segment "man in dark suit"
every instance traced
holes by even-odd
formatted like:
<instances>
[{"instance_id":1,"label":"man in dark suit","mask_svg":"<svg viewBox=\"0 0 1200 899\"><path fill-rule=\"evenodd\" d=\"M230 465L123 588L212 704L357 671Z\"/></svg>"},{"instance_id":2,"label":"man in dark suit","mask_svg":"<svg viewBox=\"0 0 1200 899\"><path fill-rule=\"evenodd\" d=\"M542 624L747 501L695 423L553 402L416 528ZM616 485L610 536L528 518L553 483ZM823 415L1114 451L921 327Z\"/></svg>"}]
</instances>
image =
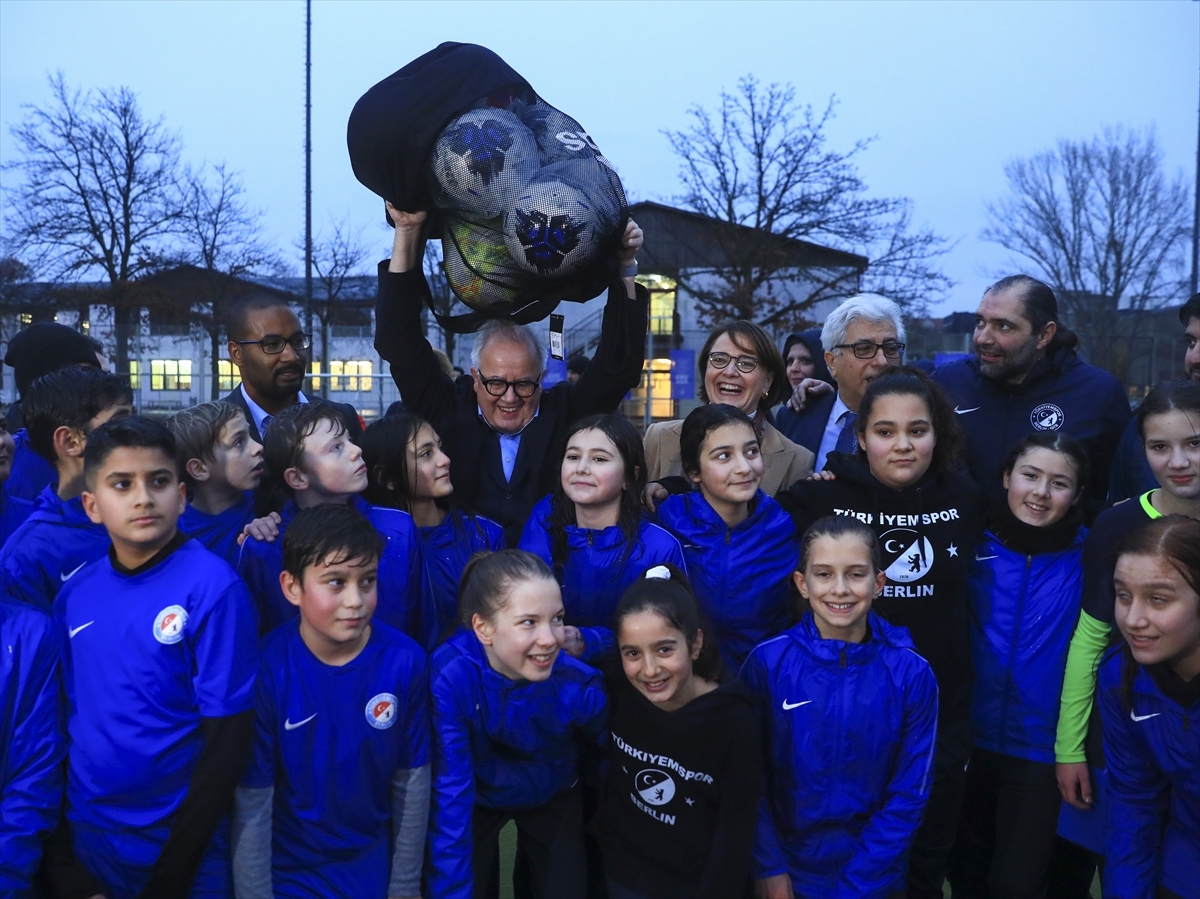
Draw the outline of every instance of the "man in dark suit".
<instances>
[{"instance_id":1,"label":"man in dark suit","mask_svg":"<svg viewBox=\"0 0 1200 899\"><path fill-rule=\"evenodd\" d=\"M619 262L620 285L611 288L603 318L600 342L586 372L574 383L562 382L542 391L545 355L531 329L501 321L488 322L476 336L471 373L453 380L441 371L421 324L421 311L429 289L422 271L425 212L401 213L388 204L388 213L396 227L391 259L379 265L375 348L389 363L406 408L429 421L442 439L444 450L452 461L451 476L456 496L465 505L503 525L509 546L514 546L535 502L552 491L558 480L568 427L587 415L615 412L626 393L641 381L648 314L648 293L634 282L637 251L642 244L642 231L631 221L623 236Z\"/></svg>"},{"instance_id":2,"label":"man in dark suit","mask_svg":"<svg viewBox=\"0 0 1200 899\"><path fill-rule=\"evenodd\" d=\"M808 384L817 388L806 394L804 408L797 410L789 404L797 414L788 416L786 436L794 442L807 448L816 455L815 471L823 470L829 451L850 452L856 450L855 423L860 402L870 382L885 373L889 367L901 364L904 346L905 332L899 307L892 301L876 294L860 294L845 301L828 316L822 330L821 339L826 363L838 386L831 391L825 382L804 381L796 388L797 395L804 393Z\"/></svg>"},{"instance_id":3,"label":"man in dark suit","mask_svg":"<svg viewBox=\"0 0 1200 899\"><path fill-rule=\"evenodd\" d=\"M285 408L310 401L301 389L306 372L311 337L303 332L298 318L289 306L278 298L259 295L245 298L230 306L225 321L230 361L240 370L241 384L222 399L243 409L250 424L250 435L255 442L263 443L262 435L273 416ZM274 474L269 472L258 492L258 511L262 514L281 505L281 497L273 480ZM362 425L356 410L349 404L336 403L342 418L353 439L361 433ZM318 402L327 402L319 398L312 399Z\"/></svg>"}]
</instances>

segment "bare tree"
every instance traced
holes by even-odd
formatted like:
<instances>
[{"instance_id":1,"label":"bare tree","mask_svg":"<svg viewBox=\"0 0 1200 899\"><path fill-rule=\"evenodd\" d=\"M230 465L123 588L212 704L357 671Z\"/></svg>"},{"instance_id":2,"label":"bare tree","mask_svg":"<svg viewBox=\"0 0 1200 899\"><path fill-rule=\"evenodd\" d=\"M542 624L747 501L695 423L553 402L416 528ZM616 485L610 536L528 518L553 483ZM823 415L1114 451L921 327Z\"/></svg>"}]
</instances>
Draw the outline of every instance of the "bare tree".
<instances>
[{"instance_id":1,"label":"bare tree","mask_svg":"<svg viewBox=\"0 0 1200 899\"><path fill-rule=\"evenodd\" d=\"M736 93L723 92L715 114L698 105L688 110L692 121L687 130L665 133L680 161L684 193L678 200L691 209L732 226L717 236L720 261L709 270L679 273L684 287L696 298L701 316L706 322L735 317L783 326L798 323L815 303L859 289L877 289L914 310L944 294L954 283L935 268L937 259L951 248L947 240L928 230L913 230L909 200L870 197L856 167L856 157L869 147L870 140L858 140L846 151L827 147L826 127L834 115L835 102L832 98L821 113L798 103L791 85L763 85L750 75L741 79ZM804 266L793 241L809 241L867 256L871 262L865 274L852 267L824 269Z\"/></svg>"},{"instance_id":2,"label":"bare tree","mask_svg":"<svg viewBox=\"0 0 1200 899\"><path fill-rule=\"evenodd\" d=\"M318 317L321 333L321 369L324 376L321 381L321 396L329 396L329 339L330 327L348 280L364 274L364 265L370 257L370 251L364 243L361 231L352 229L346 220L333 223L330 232L323 231L314 238L312 254L315 287L311 311ZM299 239L294 246L303 254L305 240Z\"/></svg>"},{"instance_id":3,"label":"bare tree","mask_svg":"<svg viewBox=\"0 0 1200 899\"><path fill-rule=\"evenodd\" d=\"M182 244L180 260L213 274L204 283L204 289L193 298L190 312L192 324L204 332L209 342L211 386L211 400L220 397L219 367L222 331L226 308L234 298L235 279L279 271L283 263L276 252L263 242L261 235L261 212L246 206L244 186L239 177L222 163L213 167L211 176L204 170L186 175L186 197L180 222Z\"/></svg>"},{"instance_id":4,"label":"bare tree","mask_svg":"<svg viewBox=\"0 0 1200 899\"><path fill-rule=\"evenodd\" d=\"M427 241L424 249L423 266L431 297L433 311L441 315L450 315L467 310L454 294L445 271L440 242ZM453 365L456 346L456 333L446 328L441 328L445 351Z\"/></svg>"},{"instance_id":5,"label":"bare tree","mask_svg":"<svg viewBox=\"0 0 1200 899\"><path fill-rule=\"evenodd\" d=\"M1010 194L987 207L990 224L981 235L1029 261L1058 294L1068 323L1080 333L1093 362L1123 378L1128 368L1141 317L1136 314L1185 296L1185 248L1190 237L1190 191L1181 174L1171 181L1164 173L1162 155L1153 131L1142 132L1113 127L1089 141L1059 141L1057 148L1026 159L1015 159L1005 166Z\"/></svg>"},{"instance_id":6,"label":"bare tree","mask_svg":"<svg viewBox=\"0 0 1200 899\"><path fill-rule=\"evenodd\" d=\"M167 130L162 119L147 120L139 108L136 95L126 87L84 92L68 88L61 73L50 78L52 100L44 107L26 106L27 118L11 129L21 156L4 166L22 179L10 197L15 220L14 241L37 268L56 278L72 280L101 276L109 282L109 302L114 311L115 361L119 371L129 371L130 340L136 336L141 303L132 285L142 275L158 267L166 256L180 217L179 138Z\"/></svg>"}]
</instances>

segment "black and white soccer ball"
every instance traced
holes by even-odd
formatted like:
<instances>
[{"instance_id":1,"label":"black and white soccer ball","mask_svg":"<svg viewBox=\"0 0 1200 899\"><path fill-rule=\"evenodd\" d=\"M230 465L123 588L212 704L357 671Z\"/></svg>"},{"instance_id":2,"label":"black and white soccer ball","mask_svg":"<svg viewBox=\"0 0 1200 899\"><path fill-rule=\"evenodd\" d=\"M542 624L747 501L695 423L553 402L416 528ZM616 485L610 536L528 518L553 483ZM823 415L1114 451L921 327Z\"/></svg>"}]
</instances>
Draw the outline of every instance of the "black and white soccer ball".
<instances>
[{"instance_id":1,"label":"black and white soccer ball","mask_svg":"<svg viewBox=\"0 0 1200 899\"><path fill-rule=\"evenodd\" d=\"M524 192L525 185L537 174L540 164L536 139L522 121L509 111L486 107L469 111L453 120L439 136L433 155L433 172L445 197L456 207L478 219L489 219L498 215Z\"/></svg>"}]
</instances>

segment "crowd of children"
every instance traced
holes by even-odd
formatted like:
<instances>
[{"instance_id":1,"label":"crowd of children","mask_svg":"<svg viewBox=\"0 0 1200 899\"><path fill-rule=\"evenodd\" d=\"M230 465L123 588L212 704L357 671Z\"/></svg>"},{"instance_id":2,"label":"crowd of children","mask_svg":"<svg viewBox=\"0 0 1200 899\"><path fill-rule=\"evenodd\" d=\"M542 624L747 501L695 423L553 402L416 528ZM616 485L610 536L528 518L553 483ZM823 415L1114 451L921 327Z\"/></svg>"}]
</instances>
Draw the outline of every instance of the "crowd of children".
<instances>
[{"instance_id":1,"label":"crowd of children","mask_svg":"<svg viewBox=\"0 0 1200 899\"><path fill-rule=\"evenodd\" d=\"M1084 522L1090 463L1080 444L1053 431L1022 439L1005 462L999 501L961 471L957 415L938 387L917 369L900 367L870 382L855 422L857 451L830 453L826 471L768 497L756 420L732 405L704 404L681 427L680 460L689 488L643 510L647 463L639 433L619 414L585 417L568 432L556 489L535 506L515 548L506 549L503 528L455 501L451 464L432 425L406 412L376 420L355 442L337 409L317 400L275 414L259 446L239 408L210 402L160 421L133 414L128 381L93 369L67 368L34 381L22 399L28 442L58 473L33 506L0 493L0 895L22 897L497 897L501 829L516 823L516 894L531 897L874 897L939 895L947 871L955 897L1085 895L1101 860L1107 897L1187 897L1200 881L1200 384L1165 381L1139 407L1138 427L1158 488ZM1103 727L1103 754L1086 746L1094 698ZM8 474L14 444L0 432L0 484ZM1093 835L1072 835L1064 799Z\"/></svg>"}]
</instances>

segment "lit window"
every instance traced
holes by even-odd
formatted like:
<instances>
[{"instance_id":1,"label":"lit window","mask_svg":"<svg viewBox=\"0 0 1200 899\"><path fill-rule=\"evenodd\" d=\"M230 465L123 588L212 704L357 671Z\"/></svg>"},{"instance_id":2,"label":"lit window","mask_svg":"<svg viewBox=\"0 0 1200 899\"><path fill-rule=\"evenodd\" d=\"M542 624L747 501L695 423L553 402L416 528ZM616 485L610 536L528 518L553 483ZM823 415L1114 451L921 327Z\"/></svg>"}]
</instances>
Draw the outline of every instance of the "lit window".
<instances>
[{"instance_id":1,"label":"lit window","mask_svg":"<svg viewBox=\"0 0 1200 899\"><path fill-rule=\"evenodd\" d=\"M330 362L330 391L370 391L372 387L373 362L366 360L351 360L345 361L335 360Z\"/></svg>"},{"instance_id":2,"label":"lit window","mask_svg":"<svg viewBox=\"0 0 1200 899\"><path fill-rule=\"evenodd\" d=\"M25 326L29 325L33 323L33 318L31 313L21 313L19 317L21 325Z\"/></svg>"},{"instance_id":3,"label":"lit window","mask_svg":"<svg viewBox=\"0 0 1200 899\"><path fill-rule=\"evenodd\" d=\"M81 323L82 328L84 333L86 334L90 332L90 321L85 319Z\"/></svg>"},{"instance_id":4,"label":"lit window","mask_svg":"<svg viewBox=\"0 0 1200 899\"><path fill-rule=\"evenodd\" d=\"M240 371L235 368L229 360L218 360L219 391L228 392L236 388L240 383Z\"/></svg>"},{"instance_id":5,"label":"lit window","mask_svg":"<svg viewBox=\"0 0 1200 899\"><path fill-rule=\"evenodd\" d=\"M636 280L646 288L650 295L650 332L656 335L669 335L674 333L674 319L677 283L673 280L660 275L649 274L638 276Z\"/></svg>"},{"instance_id":6,"label":"lit window","mask_svg":"<svg viewBox=\"0 0 1200 899\"><path fill-rule=\"evenodd\" d=\"M157 391L178 391L191 390L192 360L151 360L151 389Z\"/></svg>"},{"instance_id":7,"label":"lit window","mask_svg":"<svg viewBox=\"0 0 1200 899\"><path fill-rule=\"evenodd\" d=\"M141 382L142 374L141 364L139 360L129 360L130 388L136 392L141 390L142 384Z\"/></svg>"},{"instance_id":8,"label":"lit window","mask_svg":"<svg viewBox=\"0 0 1200 899\"><path fill-rule=\"evenodd\" d=\"M311 383L311 390L314 392L320 392L321 388L321 363L317 361L313 361L310 365Z\"/></svg>"},{"instance_id":9,"label":"lit window","mask_svg":"<svg viewBox=\"0 0 1200 899\"><path fill-rule=\"evenodd\" d=\"M644 368L642 382L632 393L632 398L642 401L644 410L648 375L651 389L651 416L655 419L669 419L675 416L671 391L671 373L672 361L668 358L657 358L649 360L648 370Z\"/></svg>"}]
</instances>

